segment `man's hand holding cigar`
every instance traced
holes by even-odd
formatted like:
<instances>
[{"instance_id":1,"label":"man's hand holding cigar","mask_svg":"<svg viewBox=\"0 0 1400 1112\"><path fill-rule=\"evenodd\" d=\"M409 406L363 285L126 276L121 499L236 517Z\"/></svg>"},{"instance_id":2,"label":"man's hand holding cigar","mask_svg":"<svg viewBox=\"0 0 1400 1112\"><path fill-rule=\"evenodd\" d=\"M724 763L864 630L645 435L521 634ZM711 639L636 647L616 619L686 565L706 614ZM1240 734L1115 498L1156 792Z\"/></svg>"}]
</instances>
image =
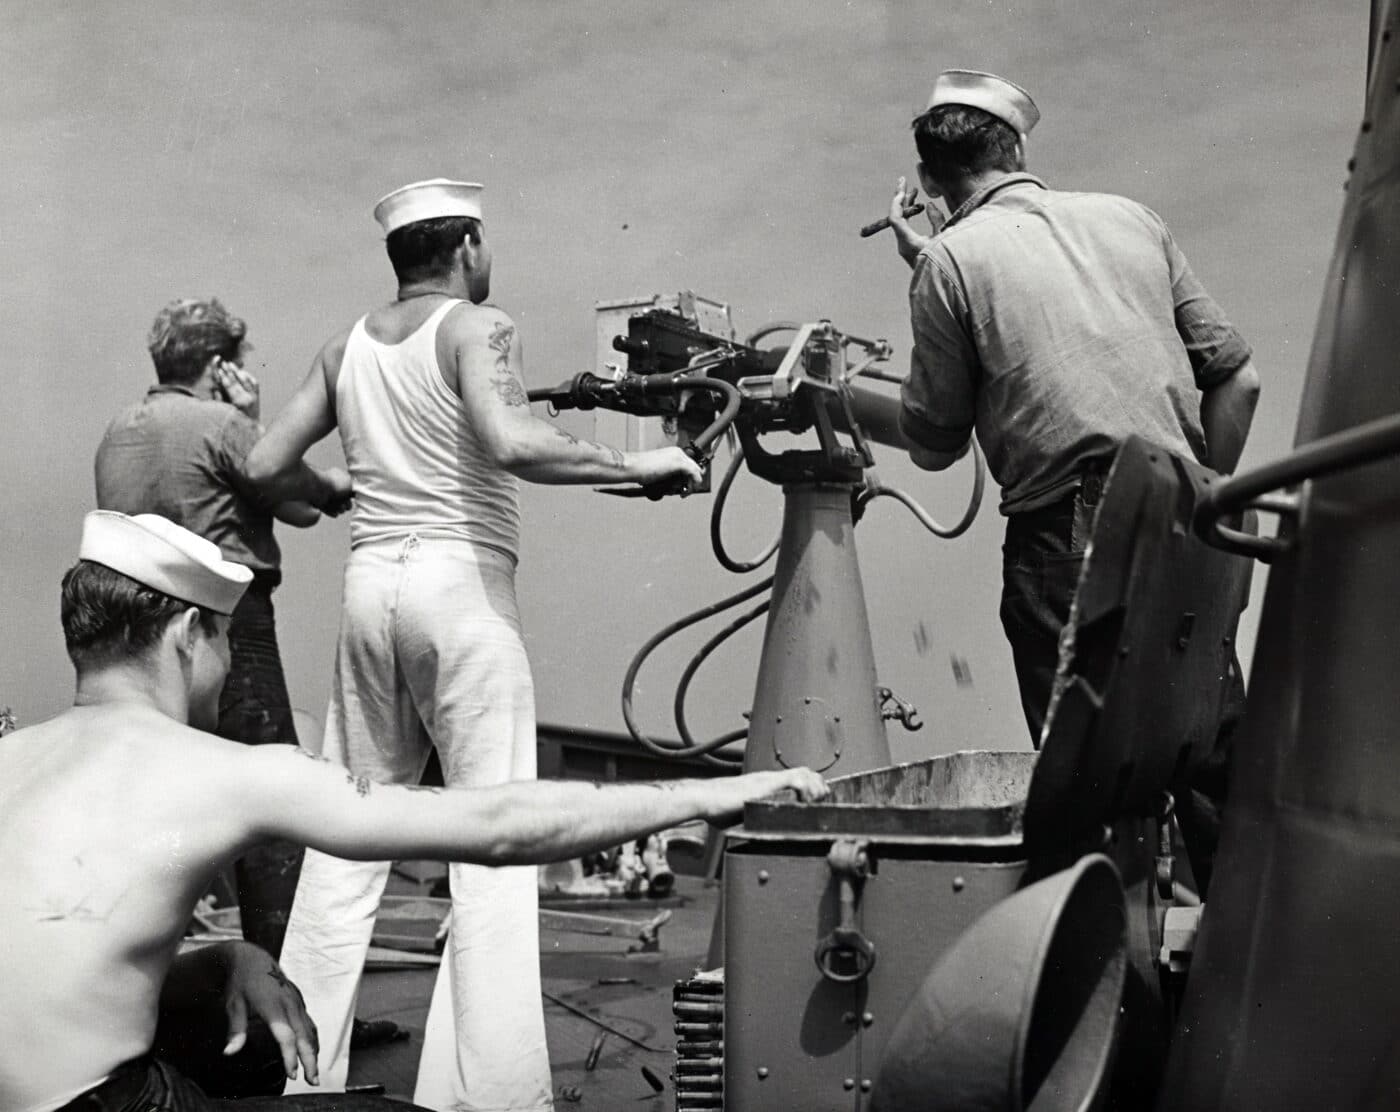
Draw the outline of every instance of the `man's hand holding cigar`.
<instances>
[{"instance_id":1,"label":"man's hand holding cigar","mask_svg":"<svg viewBox=\"0 0 1400 1112\"><path fill-rule=\"evenodd\" d=\"M896 237L896 250L912 269L920 252L941 229L947 218L930 198L924 205L914 205L919 190L906 187L906 179L901 176L897 182L897 189L891 200L888 216L880 223L893 229ZM918 213L922 208L929 222L930 232L926 235L918 233L909 222L909 217Z\"/></svg>"}]
</instances>

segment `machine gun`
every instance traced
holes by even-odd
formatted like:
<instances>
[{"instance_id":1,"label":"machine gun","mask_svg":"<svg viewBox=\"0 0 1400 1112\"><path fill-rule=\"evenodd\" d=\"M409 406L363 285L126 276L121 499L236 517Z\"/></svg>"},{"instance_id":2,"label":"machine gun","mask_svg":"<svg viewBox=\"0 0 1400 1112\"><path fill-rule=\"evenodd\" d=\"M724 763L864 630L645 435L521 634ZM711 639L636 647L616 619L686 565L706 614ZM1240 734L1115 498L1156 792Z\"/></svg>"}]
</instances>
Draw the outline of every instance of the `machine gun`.
<instances>
[{"instance_id":1,"label":"machine gun","mask_svg":"<svg viewBox=\"0 0 1400 1112\"><path fill-rule=\"evenodd\" d=\"M731 425L738 434L752 473L774 482L859 482L865 470L874 465L870 442L902 446L896 397L857 384L854 379L871 373L893 353L889 343L840 332L827 320L801 325L787 348L764 349L705 331L679 311L658 307L631 317L626 334L614 338L614 349L628 357L628 367L611 380L587 371L559 387L530 391L530 400L546 402L557 410L607 408L640 417L658 417L676 429L678 443L701 463L707 462L711 447ZM759 443L760 434L776 432L801 433L816 431L819 446L814 450L769 454ZM708 484L693 488L682 484L626 492L657 497L708 491ZM853 364L848 356L852 348L864 355ZM853 443L843 445L836 433L847 433ZM755 341L771 331L765 329L751 339Z\"/></svg>"},{"instance_id":2,"label":"machine gun","mask_svg":"<svg viewBox=\"0 0 1400 1112\"><path fill-rule=\"evenodd\" d=\"M680 446L706 467L705 480L695 487L684 482L608 491L654 498L710 491L709 460L719 438L732 430L739 445L717 490L710 535L717 560L730 571L751 572L777 552L774 576L672 625L650 640L633 659L624 683L623 713L633 737L653 752L668 756L697 755L729 768L739 762L720 751L747 735L743 764L746 770L807 765L830 773L863 771L890 763L884 721L896 716L911 730L920 723L916 711L877 683L869 625L853 539L854 523L871 499L890 495L908 506L935 536L956 537L969 528L981 499L985 465L974 450L975 481L967 510L954 526L941 526L903 492L872 481L873 444L902 445L896 396L856 380L892 379L878 369L892 354L891 344L838 331L830 321L768 326L741 343L684 311L685 296L675 308L646 308L631 315L611 346L628 361L610 377L586 372L555 388L532 390L529 397L559 410L603 408L663 421ZM703 742L692 737L683 713L686 690L700 663L727 638L766 612L768 619L749 727ZM630 695L639 667L656 645L688 626L765 592L771 586L772 594L706 644L685 672L675 700L681 747L650 738L637 724ZM785 508L779 542L758 560L737 561L724 550L720 527L725 497L741 463L760 478L784 488ZM771 451L763 441L769 434L815 434L816 446ZM763 349L758 342L782 330L793 334L788 344Z\"/></svg>"}]
</instances>

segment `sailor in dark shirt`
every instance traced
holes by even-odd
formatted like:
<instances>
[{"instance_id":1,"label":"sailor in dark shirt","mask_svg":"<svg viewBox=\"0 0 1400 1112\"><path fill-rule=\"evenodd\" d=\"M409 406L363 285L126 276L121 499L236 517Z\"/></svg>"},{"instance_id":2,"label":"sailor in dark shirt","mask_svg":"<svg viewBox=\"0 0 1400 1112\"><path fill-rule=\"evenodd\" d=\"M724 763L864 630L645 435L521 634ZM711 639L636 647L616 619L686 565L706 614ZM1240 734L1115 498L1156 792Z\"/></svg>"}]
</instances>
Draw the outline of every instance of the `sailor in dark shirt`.
<instances>
[{"instance_id":1,"label":"sailor in dark shirt","mask_svg":"<svg viewBox=\"0 0 1400 1112\"><path fill-rule=\"evenodd\" d=\"M243 460L260 436L258 381L243 365L250 349L243 320L231 315L217 299L174 301L159 312L147 340L158 381L141 400L111 420L95 458L97 507L129 514L159 514L219 546L225 558L252 568L255 578L233 614L229 634L232 664L220 698L218 734L248 744L297 743L275 632L272 593L281 581L280 551L273 532L273 517L300 528L314 525L325 507L339 511L349 487L348 474L304 467L283 486L284 500L271 504L244 480ZM244 937L278 955L302 857L300 847L278 842L255 849L235 865Z\"/></svg>"}]
</instances>

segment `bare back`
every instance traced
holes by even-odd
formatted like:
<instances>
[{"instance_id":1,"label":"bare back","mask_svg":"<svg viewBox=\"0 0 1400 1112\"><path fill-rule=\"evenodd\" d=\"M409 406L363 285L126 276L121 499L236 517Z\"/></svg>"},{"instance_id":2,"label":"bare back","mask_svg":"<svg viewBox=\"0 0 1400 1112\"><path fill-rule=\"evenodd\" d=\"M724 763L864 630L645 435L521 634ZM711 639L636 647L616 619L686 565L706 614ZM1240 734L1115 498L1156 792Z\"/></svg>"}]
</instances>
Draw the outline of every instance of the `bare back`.
<instances>
[{"instance_id":1,"label":"bare back","mask_svg":"<svg viewBox=\"0 0 1400 1112\"><path fill-rule=\"evenodd\" d=\"M153 710L128 704L74 708L47 722L9 734L0 744L0 932L4 990L0 997L0 1108L21 1109L79 1092L150 1048L161 987L193 908L215 871L247 840L215 796L225 742L179 724Z\"/></svg>"},{"instance_id":2,"label":"bare back","mask_svg":"<svg viewBox=\"0 0 1400 1112\"><path fill-rule=\"evenodd\" d=\"M0 1109L10 1112L56 1107L104 1079L118 1065L150 1050L161 990L194 905L217 869L262 838L282 837L353 861L427 857L492 865L533 864L573 857L696 817L736 817L745 801L813 778L807 770L655 785L521 782L485 789L449 791L377 784L289 745L245 746L202 733L133 698L76 708L0 739Z\"/></svg>"}]
</instances>

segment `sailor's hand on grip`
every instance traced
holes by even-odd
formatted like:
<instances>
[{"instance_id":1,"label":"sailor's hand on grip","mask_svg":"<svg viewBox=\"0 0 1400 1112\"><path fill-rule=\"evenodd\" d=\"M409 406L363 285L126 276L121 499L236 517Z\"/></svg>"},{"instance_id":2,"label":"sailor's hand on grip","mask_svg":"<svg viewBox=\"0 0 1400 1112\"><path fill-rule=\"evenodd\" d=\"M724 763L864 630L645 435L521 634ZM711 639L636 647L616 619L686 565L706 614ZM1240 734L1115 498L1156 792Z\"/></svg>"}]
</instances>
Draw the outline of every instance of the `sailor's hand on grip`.
<instances>
[{"instance_id":1,"label":"sailor's hand on grip","mask_svg":"<svg viewBox=\"0 0 1400 1112\"><path fill-rule=\"evenodd\" d=\"M682 449L674 445L638 453L636 457L636 481L647 486L675 479L699 483L703 478L703 471L699 463Z\"/></svg>"},{"instance_id":2,"label":"sailor's hand on grip","mask_svg":"<svg viewBox=\"0 0 1400 1112\"><path fill-rule=\"evenodd\" d=\"M685 495L704 483L705 475L704 466L688 452L678 447L670 446L640 453L634 459L634 468L639 476L637 480L641 486L641 493L654 500L673 494Z\"/></svg>"}]
</instances>

